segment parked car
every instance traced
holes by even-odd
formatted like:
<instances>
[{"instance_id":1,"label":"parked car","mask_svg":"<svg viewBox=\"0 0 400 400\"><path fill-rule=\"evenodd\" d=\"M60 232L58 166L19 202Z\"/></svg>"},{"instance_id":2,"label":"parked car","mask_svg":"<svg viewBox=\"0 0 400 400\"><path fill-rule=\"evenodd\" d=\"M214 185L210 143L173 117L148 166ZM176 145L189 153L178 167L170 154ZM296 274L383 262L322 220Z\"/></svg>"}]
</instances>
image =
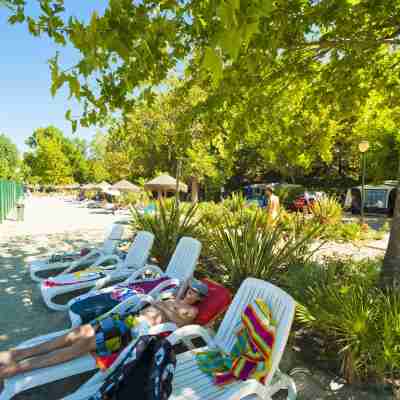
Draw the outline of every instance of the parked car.
<instances>
[{"instance_id":1,"label":"parked car","mask_svg":"<svg viewBox=\"0 0 400 400\"><path fill-rule=\"evenodd\" d=\"M364 191L365 195L364 200L364 212L386 214L392 216L393 213L396 195L396 183L391 181L392 182L386 182L381 185L364 185ZM349 210L354 214L360 214L361 210L361 193L362 187L358 185L357 187L353 187L347 191L345 202L345 209Z\"/></svg>"},{"instance_id":2,"label":"parked car","mask_svg":"<svg viewBox=\"0 0 400 400\"><path fill-rule=\"evenodd\" d=\"M382 214L393 215L394 205L396 198L396 188L397 184L396 181L387 181L381 185L364 185L364 212ZM361 214L361 194L362 186L355 186L347 191L345 203L345 209L349 210L354 214Z\"/></svg>"},{"instance_id":3,"label":"parked car","mask_svg":"<svg viewBox=\"0 0 400 400\"><path fill-rule=\"evenodd\" d=\"M318 192L306 191L304 193L298 196L288 205L288 209L292 211L310 212L313 206L317 200L321 198L326 194L322 192Z\"/></svg>"}]
</instances>

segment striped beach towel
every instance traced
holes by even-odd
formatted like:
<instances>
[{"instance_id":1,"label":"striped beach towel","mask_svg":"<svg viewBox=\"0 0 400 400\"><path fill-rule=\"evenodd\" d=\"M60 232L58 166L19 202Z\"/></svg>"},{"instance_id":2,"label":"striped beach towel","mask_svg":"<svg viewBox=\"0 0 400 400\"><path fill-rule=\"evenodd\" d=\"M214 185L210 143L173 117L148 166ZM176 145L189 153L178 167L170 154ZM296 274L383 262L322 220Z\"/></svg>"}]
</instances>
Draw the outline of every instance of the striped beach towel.
<instances>
[{"instance_id":1,"label":"striped beach towel","mask_svg":"<svg viewBox=\"0 0 400 400\"><path fill-rule=\"evenodd\" d=\"M271 368L271 356L275 340L276 332L276 325L272 318L272 315L268 307L262 299L256 299L253 303L249 304L242 313L242 328L238 331L235 343L230 354L215 350L211 350L204 352L200 352L196 354L196 359L200 369L214 378L214 382L218 385L224 385L232 382L236 380L244 380L252 378L264 383L267 376Z\"/></svg>"}]
</instances>

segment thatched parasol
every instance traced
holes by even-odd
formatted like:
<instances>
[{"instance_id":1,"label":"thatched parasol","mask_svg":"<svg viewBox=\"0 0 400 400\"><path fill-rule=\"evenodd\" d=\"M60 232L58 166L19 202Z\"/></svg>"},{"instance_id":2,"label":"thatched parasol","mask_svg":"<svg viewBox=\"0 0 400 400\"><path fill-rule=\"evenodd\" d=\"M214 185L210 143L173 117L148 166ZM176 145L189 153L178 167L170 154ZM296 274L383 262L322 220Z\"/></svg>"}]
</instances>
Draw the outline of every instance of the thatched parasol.
<instances>
[{"instance_id":1,"label":"thatched parasol","mask_svg":"<svg viewBox=\"0 0 400 400\"><path fill-rule=\"evenodd\" d=\"M112 185L112 187L110 188L124 192L140 192L141 190L139 187L126 180L122 180Z\"/></svg>"},{"instance_id":2,"label":"thatched parasol","mask_svg":"<svg viewBox=\"0 0 400 400\"><path fill-rule=\"evenodd\" d=\"M164 192L170 191L175 192L176 190L176 180L172 177L168 175L161 175L146 183L145 182L144 189L152 191L157 191L159 196ZM186 193L188 189L187 185L182 182L179 182L179 186L178 190Z\"/></svg>"},{"instance_id":3,"label":"thatched parasol","mask_svg":"<svg viewBox=\"0 0 400 400\"><path fill-rule=\"evenodd\" d=\"M89 183L84 185L83 184L82 189L87 190L94 190L98 188L98 185L97 184Z\"/></svg>"}]
</instances>

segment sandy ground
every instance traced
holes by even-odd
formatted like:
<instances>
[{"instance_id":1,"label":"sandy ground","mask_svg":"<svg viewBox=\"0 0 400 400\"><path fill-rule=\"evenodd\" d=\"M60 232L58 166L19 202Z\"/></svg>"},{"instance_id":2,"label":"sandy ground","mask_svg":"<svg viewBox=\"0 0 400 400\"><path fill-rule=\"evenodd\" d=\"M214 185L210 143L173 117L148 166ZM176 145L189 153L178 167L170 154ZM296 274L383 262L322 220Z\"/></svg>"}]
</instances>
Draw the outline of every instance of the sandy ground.
<instances>
[{"instance_id":1,"label":"sandy ground","mask_svg":"<svg viewBox=\"0 0 400 400\"><path fill-rule=\"evenodd\" d=\"M71 251L101 243L108 230L114 222L126 222L129 217L126 213L113 216L110 212L99 209L90 209L81 206L75 202L59 198L42 198L30 197L26 202L24 222L17 222L12 214L0 227L0 351L34 336L66 328L70 325L66 314L49 310L44 304L41 298L39 289L36 284L31 281L27 267L27 262L36 257L44 256L53 252Z\"/></svg>"}]
</instances>

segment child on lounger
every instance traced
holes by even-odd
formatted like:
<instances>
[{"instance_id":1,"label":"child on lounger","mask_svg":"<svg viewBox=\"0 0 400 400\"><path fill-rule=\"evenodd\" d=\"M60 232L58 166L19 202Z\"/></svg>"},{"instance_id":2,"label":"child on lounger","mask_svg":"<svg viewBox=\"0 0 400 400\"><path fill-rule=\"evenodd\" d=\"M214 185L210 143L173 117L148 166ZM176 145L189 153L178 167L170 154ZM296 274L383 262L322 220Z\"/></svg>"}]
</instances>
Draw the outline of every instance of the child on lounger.
<instances>
[{"instance_id":1,"label":"child on lounger","mask_svg":"<svg viewBox=\"0 0 400 400\"><path fill-rule=\"evenodd\" d=\"M155 302L146 306L136 313L128 313L119 316L111 315L94 320L92 323L84 325L72 330L68 333L44 343L29 348L19 349L13 349L0 353L0 391L2 379L35 369L47 367L65 362L84 355L91 352L95 352L97 356L106 356L120 351L129 344L132 340L137 338L144 329L166 322L172 322L180 327L192 323L198 314L198 310L195 304L208 294L208 286L198 280L193 280L183 298Z\"/></svg>"}]
</instances>

